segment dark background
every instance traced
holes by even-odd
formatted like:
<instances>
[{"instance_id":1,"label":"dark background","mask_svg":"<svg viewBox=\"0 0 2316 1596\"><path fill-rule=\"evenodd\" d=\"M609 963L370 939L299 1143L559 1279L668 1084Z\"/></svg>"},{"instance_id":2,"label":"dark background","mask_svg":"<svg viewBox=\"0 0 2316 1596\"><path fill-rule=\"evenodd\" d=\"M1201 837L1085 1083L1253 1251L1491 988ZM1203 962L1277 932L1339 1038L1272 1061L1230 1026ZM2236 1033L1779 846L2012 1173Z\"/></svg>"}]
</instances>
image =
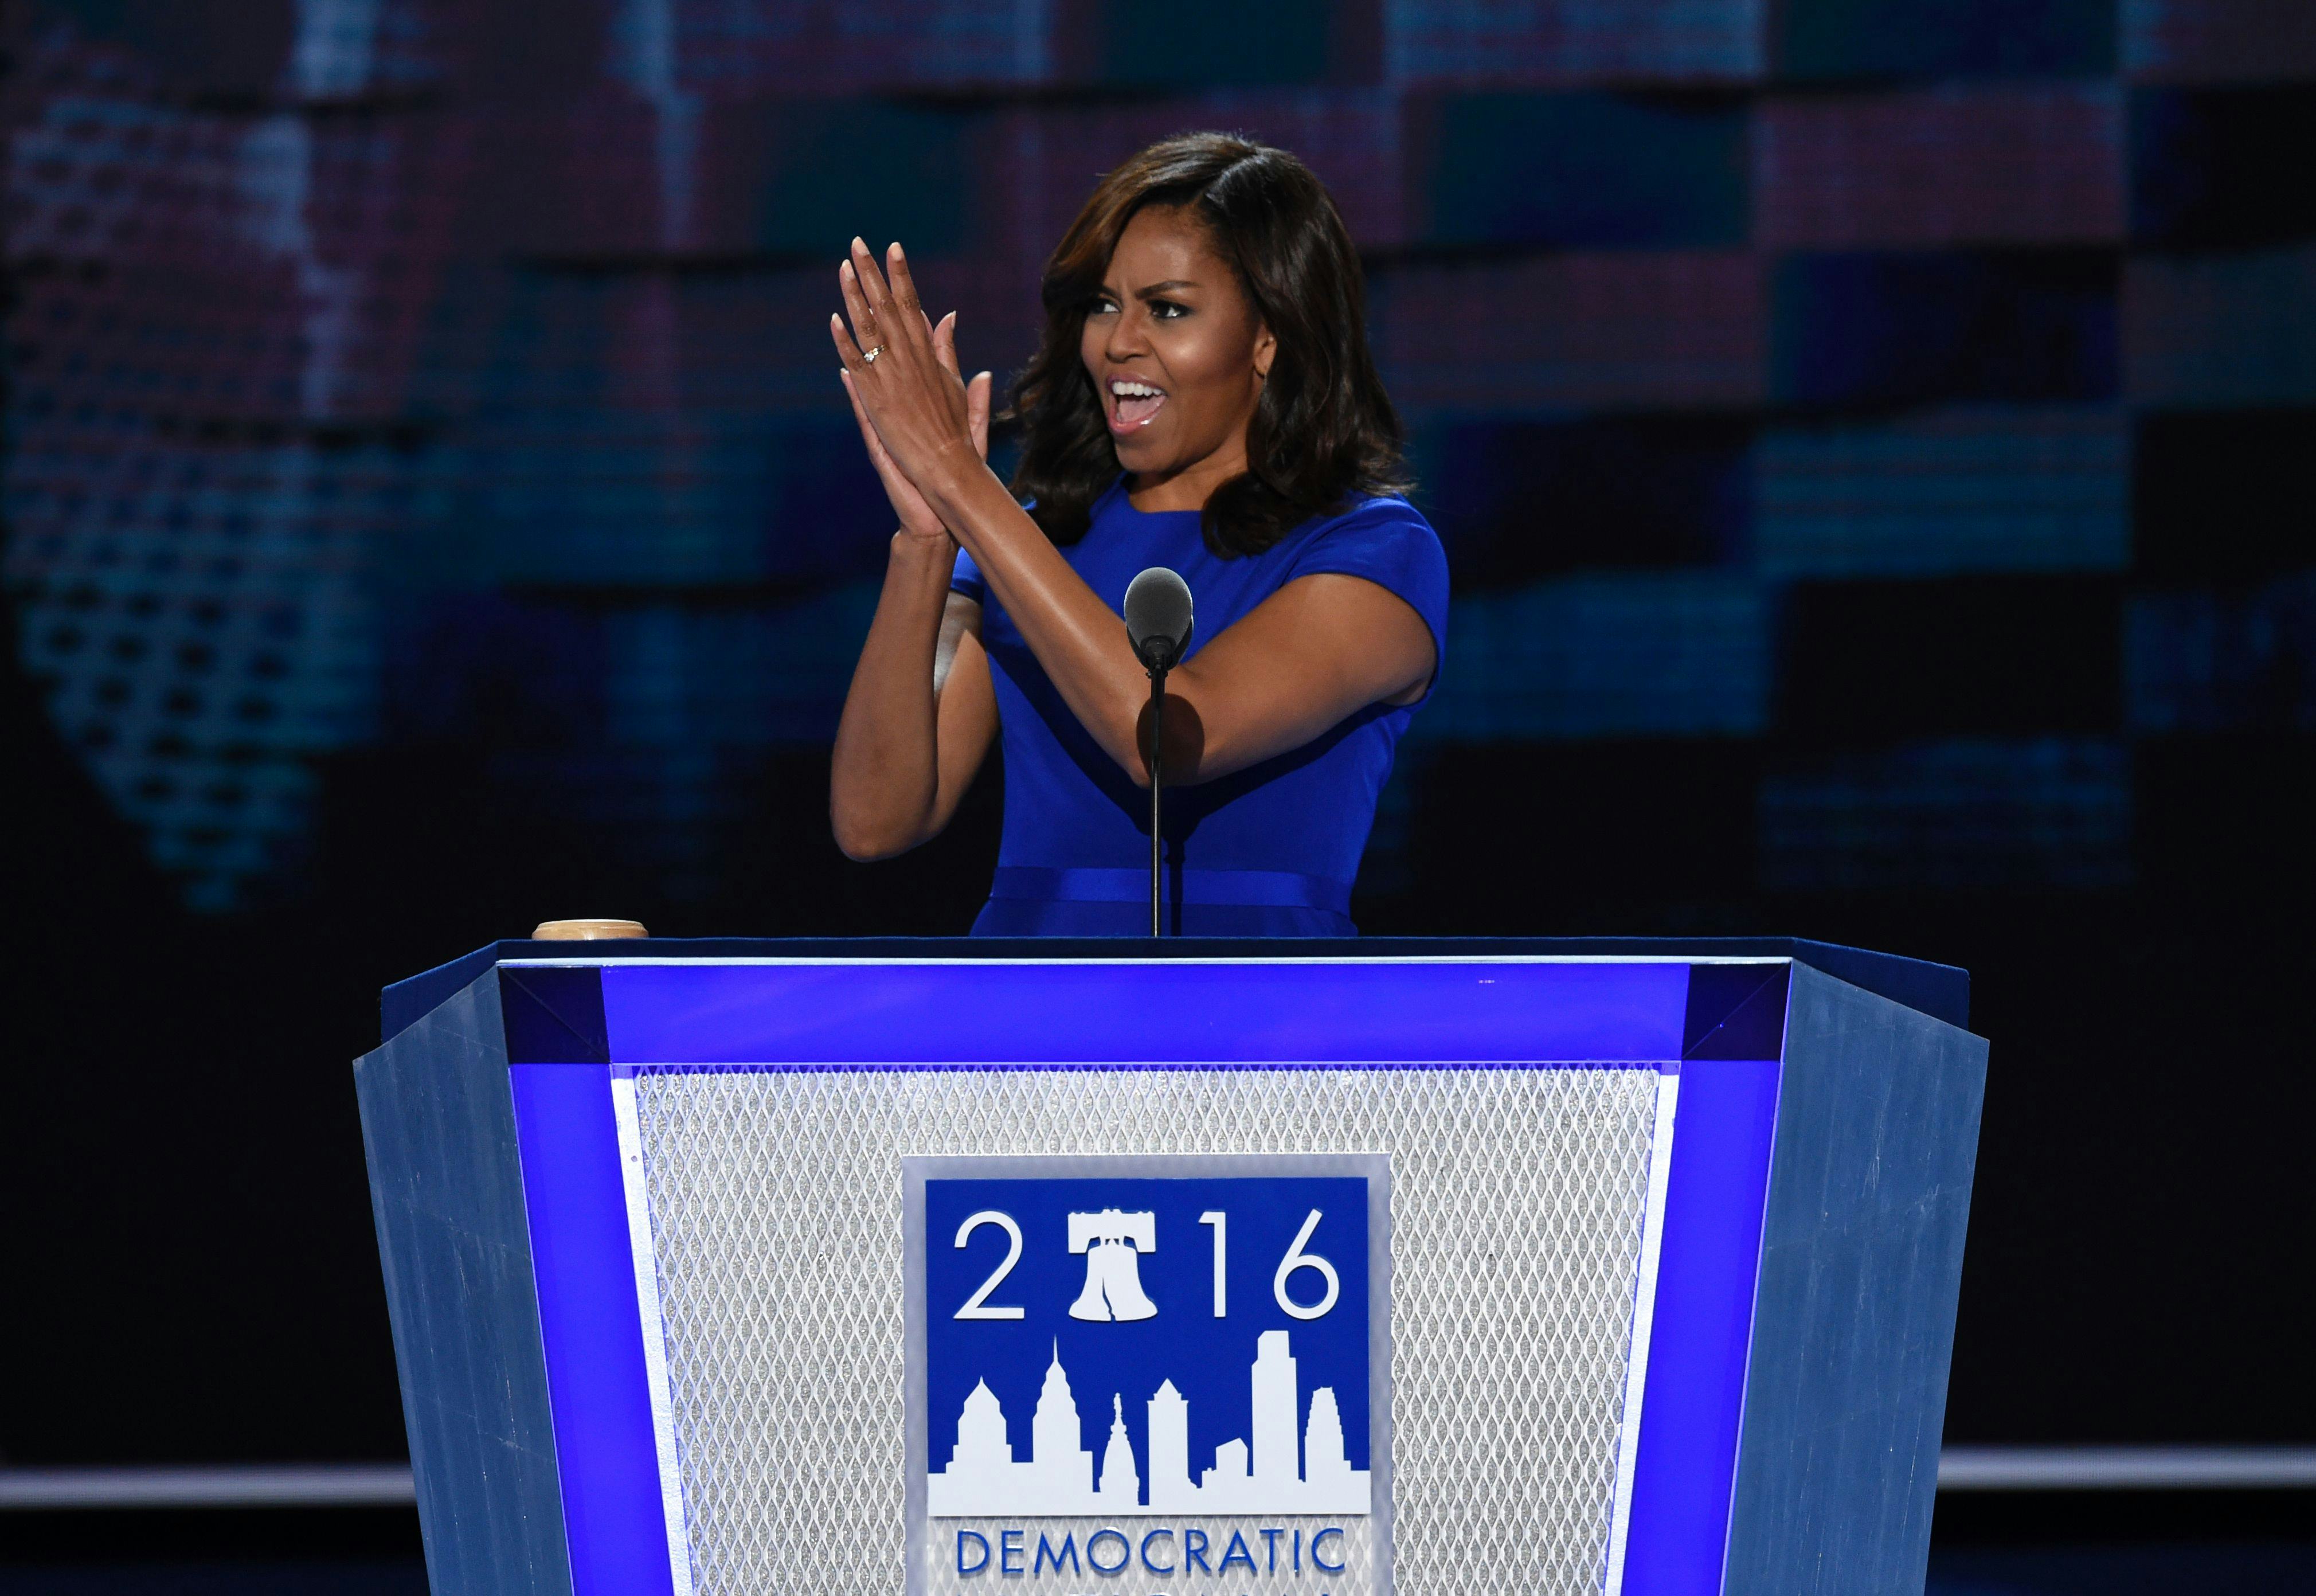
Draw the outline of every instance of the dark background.
<instances>
[{"instance_id":1,"label":"dark background","mask_svg":"<svg viewBox=\"0 0 2316 1596\"><path fill-rule=\"evenodd\" d=\"M1446 678L1404 750L1364 869L1356 916L1368 933L1800 933L1966 965L1994 1048L1947 1430L1955 1440L2316 1440L2304 1314L2316 825L2316 12L2300 0L1381 0L1251 7L1189 0L723 4L703 0L22 0L5 9L5 511L4 1143L0 1143L0 1456L6 1463L397 1458L405 1449L347 1061L375 1042L379 986L548 916L634 915L664 935L963 932L988 880L1000 798L993 769L949 836L904 861L851 866L828 840L825 748L890 525L837 395L823 328L844 241L901 236L976 365L1017 366L1034 331L1036 267L1100 170L1169 130L1237 127L1296 148L1332 185L1368 263L1376 343L1457 583Z\"/></svg>"}]
</instances>

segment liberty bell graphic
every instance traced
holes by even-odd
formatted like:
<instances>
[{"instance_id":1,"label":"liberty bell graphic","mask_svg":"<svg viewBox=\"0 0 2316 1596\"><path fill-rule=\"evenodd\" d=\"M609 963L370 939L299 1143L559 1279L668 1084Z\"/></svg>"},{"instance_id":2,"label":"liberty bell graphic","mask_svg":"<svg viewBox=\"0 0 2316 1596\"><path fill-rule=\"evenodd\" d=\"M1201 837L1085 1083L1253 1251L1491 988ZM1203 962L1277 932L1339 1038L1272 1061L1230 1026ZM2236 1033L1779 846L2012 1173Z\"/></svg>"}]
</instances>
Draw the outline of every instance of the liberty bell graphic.
<instances>
[{"instance_id":1,"label":"liberty bell graphic","mask_svg":"<svg viewBox=\"0 0 2316 1596\"><path fill-rule=\"evenodd\" d=\"M1145 1295L1138 1279L1136 1255L1155 1251L1154 1213L1146 1211L1127 1213L1111 1208L1096 1213L1071 1213L1068 1217L1069 1252L1088 1257L1085 1288L1068 1311L1073 1318L1091 1322L1138 1321L1155 1316L1158 1307Z\"/></svg>"}]
</instances>

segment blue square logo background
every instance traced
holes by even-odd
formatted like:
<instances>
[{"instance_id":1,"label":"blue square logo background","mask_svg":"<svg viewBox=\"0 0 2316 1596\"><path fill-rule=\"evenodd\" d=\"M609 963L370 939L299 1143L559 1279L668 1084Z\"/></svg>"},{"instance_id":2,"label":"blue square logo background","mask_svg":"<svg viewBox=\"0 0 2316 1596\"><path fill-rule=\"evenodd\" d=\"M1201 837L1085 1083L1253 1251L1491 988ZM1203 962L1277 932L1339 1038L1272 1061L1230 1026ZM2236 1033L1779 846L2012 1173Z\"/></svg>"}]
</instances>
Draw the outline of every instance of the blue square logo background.
<instances>
[{"instance_id":1,"label":"blue square logo background","mask_svg":"<svg viewBox=\"0 0 2316 1596\"><path fill-rule=\"evenodd\" d=\"M1226 1442L1251 1439L1251 1374L1262 1333L1286 1331L1297 1369L1297 1436L1309 1422L1314 1391L1331 1386L1340 1413L1347 1460L1355 1470L1372 1467L1370 1279L1367 1181L1355 1177L1248 1176L1179 1178L929 1179L925 1183L925 1361L929 1464L937 1470L948 1463L966 1396L983 1381L998 1399L1016 1458L1030 1455L1030 1422L1050 1365L1058 1355L1078 1407L1083 1447L1100 1456L1110 1432L1114 1397L1122 1399L1124 1420L1144 1481L1149 1478L1147 1403L1168 1379L1186 1399L1193 1478ZM1147 1319L1090 1323L1069 1312L1088 1285L1090 1252L1069 1252L1070 1216L1107 1210L1152 1214L1155 1248L1133 1261L1142 1292L1158 1311ZM1276 1297L1276 1273L1314 1208L1321 1217L1299 1253L1324 1259L1337 1275L1337 1299L1325 1314L1309 1320L1288 1314ZM963 1319L954 1316L1002 1263L1011 1242L1001 1225L983 1223L960 1248L953 1244L965 1220L986 1210L1009 1215L1023 1235L1020 1259L985 1296L985 1308L1020 1308L1020 1319ZM1225 1214L1225 1316L1215 1316L1215 1226L1200 1221L1207 1212ZM1305 1266L1284 1282L1290 1299L1307 1309L1325 1296L1322 1272Z\"/></svg>"}]
</instances>

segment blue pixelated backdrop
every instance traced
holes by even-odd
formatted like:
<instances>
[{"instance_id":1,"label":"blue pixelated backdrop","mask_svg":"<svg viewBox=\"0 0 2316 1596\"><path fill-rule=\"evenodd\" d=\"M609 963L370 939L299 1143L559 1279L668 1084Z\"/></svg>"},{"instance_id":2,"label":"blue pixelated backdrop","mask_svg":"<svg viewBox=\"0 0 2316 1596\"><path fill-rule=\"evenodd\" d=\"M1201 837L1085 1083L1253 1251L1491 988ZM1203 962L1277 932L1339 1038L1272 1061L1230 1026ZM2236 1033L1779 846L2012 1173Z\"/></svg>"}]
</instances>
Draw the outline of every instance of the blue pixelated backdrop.
<instances>
[{"instance_id":1,"label":"blue pixelated backdrop","mask_svg":"<svg viewBox=\"0 0 2316 1596\"><path fill-rule=\"evenodd\" d=\"M1269 7L958 0L944 4L281 0L262 6L33 0L11 26L6 566L22 659L61 736L193 905L222 910L300 890L334 766L366 749L461 762L468 801L512 815L546 803L655 900L702 901L832 727L890 529L833 385L823 325L843 241L904 236L973 361L1009 371L1030 347L1038 264L1101 169L1171 129L1236 127L1296 149L1332 183L1368 262L1379 349L1459 591L1450 670L1413 736L1363 885L1376 907L1429 922L1425 881L1474 869L1452 788L1549 761L1590 780L1606 744L1698 748L1721 858L1692 892L2125 887L2151 825L2142 753L2182 737L2316 728L2312 560L2299 495L2316 428L2316 32L2305 8L2252 0L1383 1Z\"/></svg>"}]
</instances>

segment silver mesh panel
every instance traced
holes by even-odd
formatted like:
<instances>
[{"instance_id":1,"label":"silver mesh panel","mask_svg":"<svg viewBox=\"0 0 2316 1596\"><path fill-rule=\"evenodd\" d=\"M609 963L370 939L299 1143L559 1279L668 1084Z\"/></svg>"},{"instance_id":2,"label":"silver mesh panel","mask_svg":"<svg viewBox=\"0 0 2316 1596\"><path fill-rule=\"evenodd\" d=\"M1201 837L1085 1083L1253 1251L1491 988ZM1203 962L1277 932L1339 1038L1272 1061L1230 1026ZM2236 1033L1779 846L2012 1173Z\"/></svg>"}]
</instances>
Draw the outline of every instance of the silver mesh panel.
<instances>
[{"instance_id":1,"label":"silver mesh panel","mask_svg":"<svg viewBox=\"0 0 2316 1596\"><path fill-rule=\"evenodd\" d=\"M902 1155L1388 1152L1392 1156L1393 1583L1403 1593L1598 1591L1603 1583L1657 1083L1652 1069L1486 1069L638 1072L636 1098L695 1589L703 1596L803 1590L894 1596L904 1577ZM931 1590L959 1584L936 1565Z\"/></svg>"}]
</instances>

